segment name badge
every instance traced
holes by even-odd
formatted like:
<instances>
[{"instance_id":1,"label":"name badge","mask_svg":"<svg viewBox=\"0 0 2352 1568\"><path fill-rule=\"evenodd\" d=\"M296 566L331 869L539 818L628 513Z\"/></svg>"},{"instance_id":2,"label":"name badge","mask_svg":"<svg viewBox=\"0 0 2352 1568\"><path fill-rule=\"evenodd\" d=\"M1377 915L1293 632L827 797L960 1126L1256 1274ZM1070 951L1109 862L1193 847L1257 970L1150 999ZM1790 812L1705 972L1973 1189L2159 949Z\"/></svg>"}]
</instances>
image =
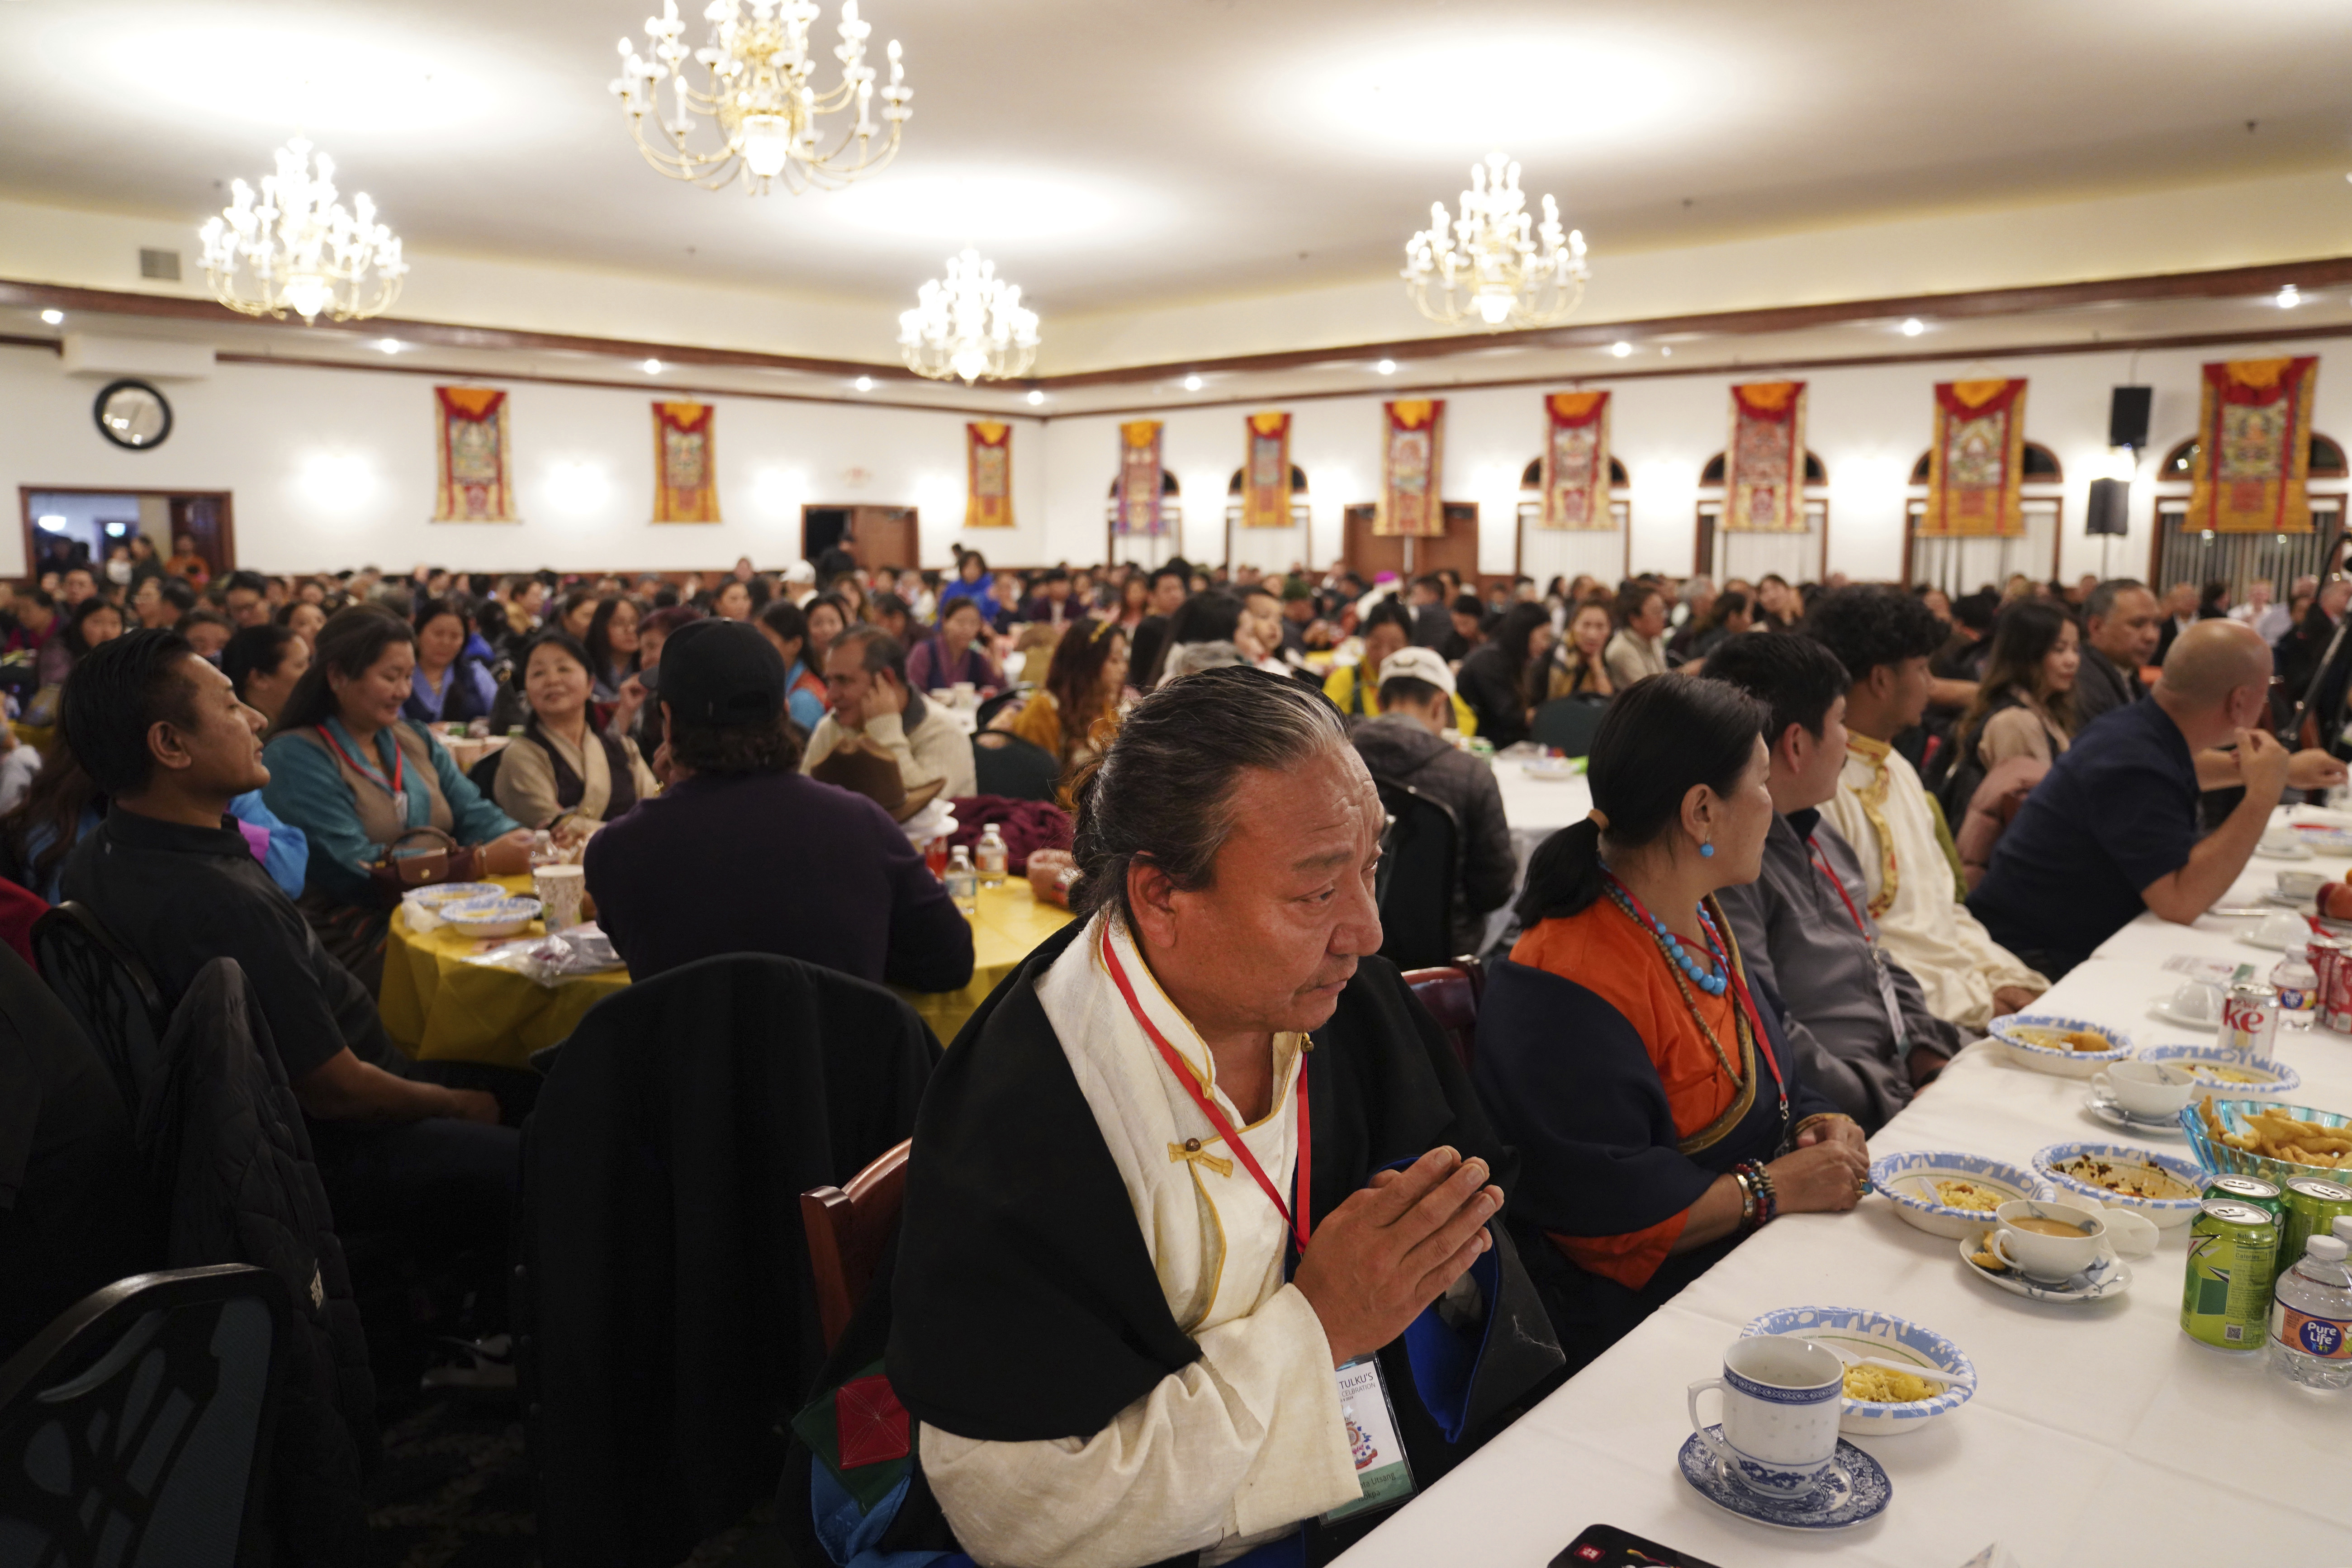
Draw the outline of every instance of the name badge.
<instances>
[{"instance_id":1,"label":"name badge","mask_svg":"<svg viewBox=\"0 0 2352 1568\"><path fill-rule=\"evenodd\" d=\"M1384 1376L1376 1357L1363 1357L1337 1369L1338 1390L1361 1496L1320 1516L1326 1525L1409 1500L1416 1489L1385 1386Z\"/></svg>"}]
</instances>

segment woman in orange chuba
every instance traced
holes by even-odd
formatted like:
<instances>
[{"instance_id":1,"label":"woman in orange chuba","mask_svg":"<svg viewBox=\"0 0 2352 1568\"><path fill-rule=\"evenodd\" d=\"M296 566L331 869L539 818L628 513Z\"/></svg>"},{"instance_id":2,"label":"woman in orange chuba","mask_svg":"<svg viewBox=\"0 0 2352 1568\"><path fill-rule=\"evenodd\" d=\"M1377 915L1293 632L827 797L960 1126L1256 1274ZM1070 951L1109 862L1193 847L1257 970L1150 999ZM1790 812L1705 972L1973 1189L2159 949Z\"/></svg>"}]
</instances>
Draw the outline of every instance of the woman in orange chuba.
<instances>
[{"instance_id":1,"label":"woman in orange chuba","mask_svg":"<svg viewBox=\"0 0 2352 1568\"><path fill-rule=\"evenodd\" d=\"M1853 1209L1866 1180L1862 1131L1805 1081L1784 1040L1778 996L1750 985L1714 893L1755 879L1772 813L1762 704L1723 682L1671 675L1642 682L1614 699L1590 754L1592 818L1555 834L1535 853L1517 910L1526 929L1507 961L1495 965L1481 1003L1474 1078L1503 1138L1519 1150L1522 1171L1510 1205L1521 1254L1545 1300L1572 1370L1591 1360L1758 1227L1781 1214Z\"/></svg>"}]
</instances>

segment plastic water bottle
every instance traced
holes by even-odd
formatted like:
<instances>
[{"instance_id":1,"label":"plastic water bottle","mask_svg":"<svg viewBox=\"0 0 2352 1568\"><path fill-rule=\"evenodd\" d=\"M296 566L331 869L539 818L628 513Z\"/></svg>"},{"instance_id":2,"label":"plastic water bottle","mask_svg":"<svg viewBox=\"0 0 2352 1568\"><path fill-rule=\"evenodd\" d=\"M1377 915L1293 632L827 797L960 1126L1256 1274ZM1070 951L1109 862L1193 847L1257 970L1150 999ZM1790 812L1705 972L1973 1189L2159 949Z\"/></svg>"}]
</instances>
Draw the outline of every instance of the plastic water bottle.
<instances>
[{"instance_id":1,"label":"plastic water bottle","mask_svg":"<svg viewBox=\"0 0 2352 1568\"><path fill-rule=\"evenodd\" d=\"M997 825L992 823L985 826L976 848L975 858L979 886L984 889L1001 888L1006 880L1008 851Z\"/></svg>"},{"instance_id":2,"label":"plastic water bottle","mask_svg":"<svg viewBox=\"0 0 2352 1568\"><path fill-rule=\"evenodd\" d=\"M2315 1235L2309 1239L2304 1258L2278 1278L2269 1329L2271 1364L2284 1376L2309 1387L2329 1390L2352 1389L2352 1268L2347 1268L2347 1245L2336 1235Z\"/></svg>"},{"instance_id":3,"label":"plastic water bottle","mask_svg":"<svg viewBox=\"0 0 2352 1568\"><path fill-rule=\"evenodd\" d=\"M957 845L953 848L950 865L944 879L952 902L969 921L976 916L978 879L968 847Z\"/></svg>"}]
</instances>

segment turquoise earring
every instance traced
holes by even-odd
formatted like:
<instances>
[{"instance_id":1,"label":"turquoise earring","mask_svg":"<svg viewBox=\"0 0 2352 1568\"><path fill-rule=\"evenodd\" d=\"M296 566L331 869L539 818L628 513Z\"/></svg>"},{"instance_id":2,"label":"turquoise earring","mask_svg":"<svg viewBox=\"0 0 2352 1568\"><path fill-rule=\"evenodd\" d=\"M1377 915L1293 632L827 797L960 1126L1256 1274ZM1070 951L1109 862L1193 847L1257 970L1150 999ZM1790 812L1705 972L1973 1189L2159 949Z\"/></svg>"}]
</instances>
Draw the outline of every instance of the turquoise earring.
<instances>
[{"instance_id":1,"label":"turquoise earring","mask_svg":"<svg viewBox=\"0 0 2352 1568\"><path fill-rule=\"evenodd\" d=\"M1716 853L1715 847L1710 843L1703 843L1699 847L1699 853L1702 858L1712 858Z\"/></svg>"}]
</instances>

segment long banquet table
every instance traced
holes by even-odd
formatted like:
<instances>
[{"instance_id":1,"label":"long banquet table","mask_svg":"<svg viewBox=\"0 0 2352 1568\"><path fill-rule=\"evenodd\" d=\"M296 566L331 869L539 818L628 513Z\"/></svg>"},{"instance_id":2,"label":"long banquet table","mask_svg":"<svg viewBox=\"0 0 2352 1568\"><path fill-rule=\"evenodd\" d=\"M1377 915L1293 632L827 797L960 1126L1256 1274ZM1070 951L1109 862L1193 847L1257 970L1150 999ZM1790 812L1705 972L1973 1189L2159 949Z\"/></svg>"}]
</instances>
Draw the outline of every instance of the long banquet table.
<instances>
[{"instance_id":1,"label":"long banquet table","mask_svg":"<svg viewBox=\"0 0 2352 1568\"><path fill-rule=\"evenodd\" d=\"M1847 1215L1790 1215L1759 1232L1622 1342L1343 1557L1348 1568L1454 1563L1542 1568L1588 1524L1605 1521L1727 1568L1812 1561L1833 1552L1852 1563L1954 1568L1998 1540L2023 1568L2266 1561L2352 1563L2352 1395L2308 1392L2269 1373L2263 1359L2204 1350L2177 1327L2188 1228L2168 1229L2122 1296L2086 1305L2042 1304L2003 1293L1968 1273L1950 1241L1914 1229L1875 1195ZM1808 1304L1861 1307L1900 1314L1947 1335L1975 1361L1980 1386L1973 1401L1919 1433L1850 1439L1879 1460L1894 1483L1891 1505L1876 1521L1816 1537L1750 1524L1706 1503L1677 1474L1675 1457L1687 1434L1685 1385L1717 1373L1723 1348L1759 1312ZM2080 1108L2085 1084L2015 1067L1988 1041L1966 1049L1935 1085L1870 1142L1874 1156L1907 1149L1958 1150L2028 1164L2038 1149L2060 1141L2116 1141L2186 1154L2185 1140L2138 1140L2102 1126ZM2254 963L2265 974L2277 957L2237 940L2254 921L2206 916L2188 929L2142 916L2055 987L2037 1008L2126 1028L2138 1045L2211 1042L2213 1036L2156 1022L2147 1009L2180 980L2162 965L2181 954ZM2304 1079L2293 1102L2352 1112L2352 1037L2288 1026L2276 1053ZM2253 901L2287 863L2257 858L2224 903ZM2298 866L2343 877L2352 859L2325 857Z\"/></svg>"}]
</instances>

